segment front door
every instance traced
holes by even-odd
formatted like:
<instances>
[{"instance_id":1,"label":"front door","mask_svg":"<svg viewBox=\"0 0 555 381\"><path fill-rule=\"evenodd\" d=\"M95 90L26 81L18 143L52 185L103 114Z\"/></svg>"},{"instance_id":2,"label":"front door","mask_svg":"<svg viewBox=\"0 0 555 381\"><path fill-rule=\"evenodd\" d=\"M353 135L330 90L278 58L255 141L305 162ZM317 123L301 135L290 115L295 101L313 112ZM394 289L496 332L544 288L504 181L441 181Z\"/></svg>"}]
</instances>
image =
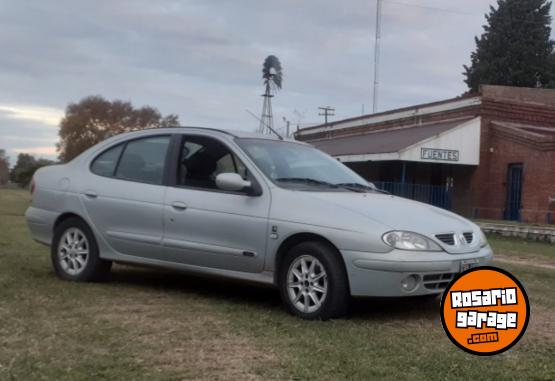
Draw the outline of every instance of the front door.
<instances>
[{"instance_id":1,"label":"front door","mask_svg":"<svg viewBox=\"0 0 555 381\"><path fill-rule=\"evenodd\" d=\"M260 196L252 196L239 192L228 192L218 189L214 178L220 173L234 172L251 181L257 181L238 153L231 150L227 144L215 138L203 136L185 135L179 145L178 164L175 173L174 185L169 187L165 199L165 223L164 246L168 260L198 266L247 272L261 272L263 268L268 227L268 217L270 200L269 191L265 188Z\"/></svg>"},{"instance_id":2,"label":"front door","mask_svg":"<svg viewBox=\"0 0 555 381\"><path fill-rule=\"evenodd\" d=\"M520 221L520 215L522 196L523 168L523 164L511 164L508 166L507 183L507 190L505 214L505 219L508 220Z\"/></svg>"}]
</instances>

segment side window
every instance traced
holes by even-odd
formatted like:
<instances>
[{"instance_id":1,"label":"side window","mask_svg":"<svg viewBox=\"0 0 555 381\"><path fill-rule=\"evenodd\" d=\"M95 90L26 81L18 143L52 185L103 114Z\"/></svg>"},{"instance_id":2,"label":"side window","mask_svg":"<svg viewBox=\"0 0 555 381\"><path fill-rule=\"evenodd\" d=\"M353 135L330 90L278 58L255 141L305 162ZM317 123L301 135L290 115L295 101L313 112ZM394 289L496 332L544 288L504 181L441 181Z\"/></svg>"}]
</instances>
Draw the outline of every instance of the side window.
<instances>
[{"instance_id":1,"label":"side window","mask_svg":"<svg viewBox=\"0 0 555 381\"><path fill-rule=\"evenodd\" d=\"M239 158L222 143L215 139L207 137L195 136L186 136L183 141L178 169L178 175L177 184L192 187L211 189L218 189L215 182L216 176L221 173L237 173L246 179L248 175L246 168Z\"/></svg>"},{"instance_id":2,"label":"side window","mask_svg":"<svg viewBox=\"0 0 555 381\"><path fill-rule=\"evenodd\" d=\"M203 145L196 143L192 141L185 141L183 145L182 152L183 157L181 158L186 159L192 156L201 149L203 148Z\"/></svg>"},{"instance_id":3,"label":"side window","mask_svg":"<svg viewBox=\"0 0 555 381\"><path fill-rule=\"evenodd\" d=\"M220 173L236 173L240 174L242 178L246 180L247 172L246 168L240 160L233 153L229 152L229 153L222 157L217 163L216 175Z\"/></svg>"},{"instance_id":4,"label":"side window","mask_svg":"<svg viewBox=\"0 0 555 381\"><path fill-rule=\"evenodd\" d=\"M118 160L121 152L123 148L123 144L119 145L111 148L99 155L93 162L91 166L91 171L96 174L102 176L110 177L114 176L115 171Z\"/></svg>"},{"instance_id":5,"label":"side window","mask_svg":"<svg viewBox=\"0 0 555 381\"><path fill-rule=\"evenodd\" d=\"M216 172L219 173L233 172L237 172L236 163L235 165L234 159L231 153L227 154L217 161L217 165Z\"/></svg>"},{"instance_id":6,"label":"side window","mask_svg":"<svg viewBox=\"0 0 555 381\"><path fill-rule=\"evenodd\" d=\"M156 136L129 141L126 145L118 166L116 172L116 177L123 179L155 184L162 184L165 159L170 140L170 136Z\"/></svg>"}]
</instances>

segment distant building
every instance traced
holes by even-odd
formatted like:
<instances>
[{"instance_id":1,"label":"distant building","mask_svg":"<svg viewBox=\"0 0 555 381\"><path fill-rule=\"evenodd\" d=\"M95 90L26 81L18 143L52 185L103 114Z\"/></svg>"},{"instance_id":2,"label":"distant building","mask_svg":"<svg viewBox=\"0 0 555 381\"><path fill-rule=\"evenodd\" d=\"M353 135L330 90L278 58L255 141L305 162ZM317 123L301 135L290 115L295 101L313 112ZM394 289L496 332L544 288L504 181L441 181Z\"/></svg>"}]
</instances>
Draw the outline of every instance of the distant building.
<instances>
[{"instance_id":1,"label":"distant building","mask_svg":"<svg viewBox=\"0 0 555 381\"><path fill-rule=\"evenodd\" d=\"M7 164L4 160L0 160L0 186L4 186L8 183L9 177L9 169Z\"/></svg>"},{"instance_id":2,"label":"distant building","mask_svg":"<svg viewBox=\"0 0 555 381\"><path fill-rule=\"evenodd\" d=\"M457 98L338 121L301 130L295 135L298 140L307 141L343 162L368 180L395 194L433 204L475 218L518 220L539 223L555 223L555 90L536 89L494 86L483 86L478 96Z\"/></svg>"}]
</instances>

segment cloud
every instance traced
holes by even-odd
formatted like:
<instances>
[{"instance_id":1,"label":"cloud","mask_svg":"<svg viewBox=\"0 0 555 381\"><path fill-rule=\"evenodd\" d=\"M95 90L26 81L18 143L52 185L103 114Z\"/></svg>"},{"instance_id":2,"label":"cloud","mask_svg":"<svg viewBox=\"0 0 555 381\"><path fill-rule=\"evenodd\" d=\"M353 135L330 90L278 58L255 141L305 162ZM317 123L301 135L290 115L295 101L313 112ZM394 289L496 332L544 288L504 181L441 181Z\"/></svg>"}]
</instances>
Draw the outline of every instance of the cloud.
<instances>
[{"instance_id":1,"label":"cloud","mask_svg":"<svg viewBox=\"0 0 555 381\"><path fill-rule=\"evenodd\" d=\"M21 148L14 148L13 151L17 153L26 153L34 155L49 157L55 156L57 152L56 153L56 148L52 146L44 146L40 147L36 147L28 148L29 147Z\"/></svg>"},{"instance_id":2,"label":"cloud","mask_svg":"<svg viewBox=\"0 0 555 381\"><path fill-rule=\"evenodd\" d=\"M47 107L23 105L12 105L0 104L0 113L6 117L11 119L31 121L40 123L51 126L58 126L64 114L63 111L55 108Z\"/></svg>"}]
</instances>

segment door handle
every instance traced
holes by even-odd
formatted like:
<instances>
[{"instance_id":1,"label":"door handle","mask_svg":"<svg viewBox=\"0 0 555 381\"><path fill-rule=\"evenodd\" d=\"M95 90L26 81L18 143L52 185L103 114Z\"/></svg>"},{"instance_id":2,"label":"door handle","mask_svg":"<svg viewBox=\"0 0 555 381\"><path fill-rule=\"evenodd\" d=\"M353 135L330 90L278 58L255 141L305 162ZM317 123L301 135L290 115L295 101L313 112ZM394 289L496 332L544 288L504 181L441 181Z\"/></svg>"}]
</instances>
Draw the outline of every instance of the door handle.
<instances>
[{"instance_id":1,"label":"door handle","mask_svg":"<svg viewBox=\"0 0 555 381\"><path fill-rule=\"evenodd\" d=\"M95 191L90 190L85 192L85 196L87 196L89 198L97 198L98 195L97 194Z\"/></svg>"},{"instance_id":2,"label":"door handle","mask_svg":"<svg viewBox=\"0 0 555 381\"><path fill-rule=\"evenodd\" d=\"M175 201L171 203L171 205L172 207L177 210L182 211L187 209L187 205L182 202Z\"/></svg>"}]
</instances>

